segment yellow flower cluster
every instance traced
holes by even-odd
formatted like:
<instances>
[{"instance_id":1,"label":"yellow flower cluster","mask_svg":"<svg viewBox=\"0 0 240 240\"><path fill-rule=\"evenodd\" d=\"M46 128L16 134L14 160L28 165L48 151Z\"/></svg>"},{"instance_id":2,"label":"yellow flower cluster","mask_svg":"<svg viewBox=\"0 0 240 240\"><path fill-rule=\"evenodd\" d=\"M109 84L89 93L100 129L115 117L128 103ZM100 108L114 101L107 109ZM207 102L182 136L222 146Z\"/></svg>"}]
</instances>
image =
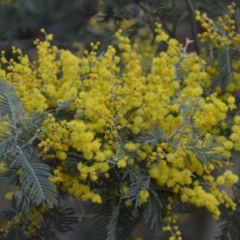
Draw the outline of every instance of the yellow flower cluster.
<instances>
[{"instance_id":1,"label":"yellow flower cluster","mask_svg":"<svg viewBox=\"0 0 240 240\"><path fill-rule=\"evenodd\" d=\"M46 157L53 157L50 153L50 155L45 154L50 150L54 150L58 159L65 160L67 157L67 153L70 147L75 149L79 152L82 152L85 159L90 159L94 158L95 160L100 162L105 159L105 155L109 155L108 151L100 151L101 142L100 139L94 139L94 133L89 130L89 126L81 120L75 120L68 121L64 120L57 123L52 114L48 114L48 118L44 122L44 127L42 133L42 138L47 140L44 140L39 143L39 147L43 148L43 152ZM98 128L104 125L105 121L99 120L95 126ZM50 131L52 133L49 135Z\"/></svg>"},{"instance_id":2,"label":"yellow flower cluster","mask_svg":"<svg viewBox=\"0 0 240 240\"><path fill-rule=\"evenodd\" d=\"M36 210L36 208L35 207L31 207L31 211L28 216L29 218L29 222L28 223L24 222L27 226L26 235L29 236L35 236L38 234L37 230L39 226L39 224L43 217L44 212L49 208L46 206L42 206L44 207L41 207ZM24 216L25 214L21 212L20 212L14 216L11 220L6 222L6 226L5 229L0 229L0 232L6 234L8 233L10 228L15 224L22 224L22 219L26 216Z\"/></svg>"},{"instance_id":3,"label":"yellow flower cluster","mask_svg":"<svg viewBox=\"0 0 240 240\"><path fill-rule=\"evenodd\" d=\"M232 128L232 134L230 135L230 139L233 143L234 141L234 149L238 151L240 150L240 126L239 128L240 120L240 116L235 116L234 121Z\"/></svg>"},{"instance_id":4,"label":"yellow flower cluster","mask_svg":"<svg viewBox=\"0 0 240 240\"><path fill-rule=\"evenodd\" d=\"M7 166L6 162L2 161L0 163L0 173L5 172L7 170Z\"/></svg>"},{"instance_id":5,"label":"yellow flower cluster","mask_svg":"<svg viewBox=\"0 0 240 240\"><path fill-rule=\"evenodd\" d=\"M223 203L228 204L228 206L234 209L237 207L232 201L225 193L217 190L216 186L225 184L227 186L231 186L238 181L238 177L228 170L222 175L215 180L211 173L216 168L212 164L208 166L201 165L197 158L193 153L189 151L184 152L183 150L178 149L175 154L171 153L167 155L166 161L163 160L159 163L154 165L149 169L149 173L152 178L156 180L157 184L162 187L172 188L173 192L177 194L182 202L189 202L199 207L206 207L209 211L213 213L214 218L218 218L221 212L218 210L218 206ZM200 184L200 182L196 176L201 176L205 180L205 184L210 186L210 192L206 192ZM190 163L187 159L187 153L190 158Z\"/></svg>"},{"instance_id":6,"label":"yellow flower cluster","mask_svg":"<svg viewBox=\"0 0 240 240\"><path fill-rule=\"evenodd\" d=\"M188 54L182 51L182 46L174 39L170 39L161 29L161 24L156 24L156 42L165 42L168 46L166 51L160 53L152 59L148 72L143 70L142 57L136 51L129 38L122 35L122 29L114 35L118 41L118 47L122 53L118 55L114 46L109 46L104 54L97 56L98 43L91 43L92 52L84 51L83 58L78 58L68 51L59 49L51 45L52 35L46 34L46 40L42 42L36 39L38 62L30 63L28 56L23 56L20 50L13 47L13 52L19 53L19 62L13 60L7 61L3 53L1 62L7 65L7 70L0 70L0 76L3 77L15 87L23 103L28 114L50 111L42 125L41 140L38 146L41 150L41 157L45 160L53 160L56 166L50 179L58 188L71 194L78 199L85 201L90 200L95 203L102 203L101 189L97 189L99 180L110 181L113 176L112 169L121 176L125 174L127 167L137 171L140 165L146 170L157 187L167 187L175 197L169 203L178 200L191 203L199 207L206 207L216 219L220 216L219 205L224 204L235 210L235 205L225 192L218 189L217 185L231 186L239 180L229 169L216 179L211 174L217 165L224 167L218 156L229 158L232 149L239 150L240 144L238 136L240 127L239 117L235 118L230 138L221 135L219 125L223 130L228 111L235 108L234 98L230 95L224 100L216 93L211 94L207 97L203 97L203 90L210 86L210 77L206 70L206 62L200 57L195 54ZM155 134L154 123L161 131L163 136L153 143L149 139L139 140L144 133ZM142 188L138 194L139 204L146 204L150 196L148 189ZM76 173L73 177L67 170L67 164L73 158L77 159ZM194 146L200 151L205 151L203 156L196 155L190 144L196 139L200 140ZM219 145L209 149L209 144L214 136ZM207 163L200 159L210 155ZM125 181L125 186L130 187L130 181ZM131 206L131 199L126 199L126 203ZM180 232L176 231L176 236L181 239ZM122 192L119 185L115 192ZM114 193L108 198L115 198ZM196 128L200 131L195 133Z\"/></svg>"},{"instance_id":7,"label":"yellow flower cluster","mask_svg":"<svg viewBox=\"0 0 240 240\"><path fill-rule=\"evenodd\" d=\"M10 125L8 121L6 120L8 119L1 119L0 126L0 141L4 140L6 137L11 136L11 133L9 129L8 128ZM1 96L0 98L1 100Z\"/></svg>"},{"instance_id":8,"label":"yellow flower cluster","mask_svg":"<svg viewBox=\"0 0 240 240\"><path fill-rule=\"evenodd\" d=\"M139 201L140 205L147 202L149 197L149 192L146 190L141 190L139 194L140 201L139 199Z\"/></svg>"},{"instance_id":9,"label":"yellow flower cluster","mask_svg":"<svg viewBox=\"0 0 240 240\"><path fill-rule=\"evenodd\" d=\"M9 192L5 194L5 198L11 200L13 197L13 192Z\"/></svg>"},{"instance_id":10,"label":"yellow flower cluster","mask_svg":"<svg viewBox=\"0 0 240 240\"><path fill-rule=\"evenodd\" d=\"M238 180L236 176L232 175L232 172L230 170L226 170L223 175L219 176L217 179L217 184L222 185L231 186Z\"/></svg>"},{"instance_id":11,"label":"yellow flower cluster","mask_svg":"<svg viewBox=\"0 0 240 240\"><path fill-rule=\"evenodd\" d=\"M28 216L29 218L28 217L29 222L25 222L24 225L25 223L27 227L26 234L28 236L36 236L38 232L37 231L39 224L43 217L44 212L49 209L48 208L47 206L43 206L37 209L34 206L30 209L31 211ZM25 217L25 213L21 212L19 212L10 220L12 221L7 221L5 226L3 230L3 228L0 228L0 233L3 234L8 234L11 227L12 226L16 225L15 224L19 225L23 224L22 222ZM9 193L9 196L12 195L12 193Z\"/></svg>"},{"instance_id":12,"label":"yellow flower cluster","mask_svg":"<svg viewBox=\"0 0 240 240\"><path fill-rule=\"evenodd\" d=\"M69 193L78 199L81 199L82 201L86 201L90 200L95 203L101 203L101 196L93 191L91 191L90 187L86 184L82 184L77 177L72 177L71 175L64 173L64 170L62 166L58 166L54 171L54 176L49 179L60 188L61 190ZM95 169L87 169L85 174L88 174L90 170L91 179L96 180L95 177ZM81 172L81 180L83 177L83 172ZM77 167L81 169L81 164Z\"/></svg>"},{"instance_id":13,"label":"yellow flower cluster","mask_svg":"<svg viewBox=\"0 0 240 240\"><path fill-rule=\"evenodd\" d=\"M36 236L38 234L37 230L39 226L39 224L43 217L43 215L48 209L48 207L46 206L42 207L38 209L37 209L33 206L32 208L31 206L31 211L29 215L30 224L28 225L26 233L29 236Z\"/></svg>"},{"instance_id":14,"label":"yellow flower cluster","mask_svg":"<svg viewBox=\"0 0 240 240\"><path fill-rule=\"evenodd\" d=\"M236 32L235 20L234 19L233 20L235 11L234 8L237 5L233 2L232 4L228 6L228 11L223 17L219 17L215 23L212 19L211 19L207 17L206 13L201 14L200 11L196 11L196 20L201 22L201 25L207 30L202 34L198 35L202 42L209 38L216 48L222 48L227 46L231 46L232 48L236 50L238 45L240 44L240 34Z\"/></svg>"},{"instance_id":15,"label":"yellow flower cluster","mask_svg":"<svg viewBox=\"0 0 240 240\"><path fill-rule=\"evenodd\" d=\"M162 229L165 233L167 231L171 232L172 236L169 237L169 240L182 240L181 233L179 229L179 228L176 223L177 223L177 220L178 216L176 215L170 216L172 215L169 215L167 216L163 219L164 224L165 223L166 223L166 227L165 225Z\"/></svg>"},{"instance_id":16,"label":"yellow flower cluster","mask_svg":"<svg viewBox=\"0 0 240 240\"><path fill-rule=\"evenodd\" d=\"M235 10L236 5L233 1L228 7L226 12L223 17L219 17L216 19L210 19L206 13L200 13L200 11L196 11L196 20L200 22L202 26L205 30L201 35L199 32L198 36L202 43L206 42L210 43L212 47L227 54L231 51L235 51L239 48L240 42L240 35L238 31L236 31L236 27ZM224 97L222 98L226 101L229 96L233 91L235 89L240 89L239 81L238 70L240 66L240 59L231 60L230 65L233 72L231 77L233 81L229 83L226 89L229 93ZM207 71L212 77L212 79L219 75L219 62L216 61L214 64L214 67L208 66ZM216 90L216 92L220 93L222 88L218 87Z\"/></svg>"}]
</instances>

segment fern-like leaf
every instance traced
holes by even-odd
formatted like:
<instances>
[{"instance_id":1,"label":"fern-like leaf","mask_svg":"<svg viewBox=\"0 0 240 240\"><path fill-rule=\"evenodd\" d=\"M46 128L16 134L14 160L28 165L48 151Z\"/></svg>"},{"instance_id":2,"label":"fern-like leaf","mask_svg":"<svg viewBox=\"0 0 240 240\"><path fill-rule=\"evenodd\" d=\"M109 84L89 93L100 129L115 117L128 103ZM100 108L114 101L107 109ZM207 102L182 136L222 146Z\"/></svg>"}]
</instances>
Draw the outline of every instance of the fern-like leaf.
<instances>
[{"instance_id":1,"label":"fern-like leaf","mask_svg":"<svg viewBox=\"0 0 240 240\"><path fill-rule=\"evenodd\" d=\"M45 239L55 239L56 231L63 233L65 233L69 231L73 231L72 225L76 223L78 223L78 218L75 214L73 208L62 206L57 206L53 208L48 210L43 214L43 218L38 229L38 235L44 238ZM53 228L49 228L49 223L51 223L52 227Z\"/></svg>"},{"instance_id":2,"label":"fern-like leaf","mask_svg":"<svg viewBox=\"0 0 240 240\"><path fill-rule=\"evenodd\" d=\"M4 141L2 137L4 136L2 135L1 134L0 150L0 157L1 157L8 152L9 152L12 147L13 147L14 137L10 136L9 135L5 133L4 139Z\"/></svg>"},{"instance_id":3,"label":"fern-like leaf","mask_svg":"<svg viewBox=\"0 0 240 240\"><path fill-rule=\"evenodd\" d=\"M122 206L121 202L120 204L114 207L111 218L110 219L108 226L107 224L107 229L109 229L107 235L108 235L107 240L122 240L120 239L132 240L133 238L131 234L131 232L130 225L132 216L130 211L129 209L125 207L120 207Z\"/></svg>"},{"instance_id":4,"label":"fern-like leaf","mask_svg":"<svg viewBox=\"0 0 240 240\"><path fill-rule=\"evenodd\" d=\"M16 115L23 110L23 106L21 102L19 100L15 89L7 82L3 80L0 80L0 115L2 116L6 116L6 115L10 118Z\"/></svg>"},{"instance_id":5,"label":"fern-like leaf","mask_svg":"<svg viewBox=\"0 0 240 240\"><path fill-rule=\"evenodd\" d=\"M18 169L11 168L6 171L2 173L1 173L0 177L0 181L7 185L11 185L16 183L18 181L18 177L17 173Z\"/></svg>"},{"instance_id":6,"label":"fern-like leaf","mask_svg":"<svg viewBox=\"0 0 240 240\"><path fill-rule=\"evenodd\" d=\"M28 193L30 198L37 206L41 204L48 203L51 207L56 204L57 204L57 193L56 186L47 179L51 176L49 166L45 165L46 164L34 163L30 163L28 160L24 151L21 151L19 157L18 155L17 161L18 165L20 165L22 170L22 174L20 176L20 181L22 184L22 189L23 193Z\"/></svg>"},{"instance_id":7,"label":"fern-like leaf","mask_svg":"<svg viewBox=\"0 0 240 240\"><path fill-rule=\"evenodd\" d=\"M194 204L188 203L184 203L180 201L177 202L172 205L173 212L181 213L185 214L188 213L192 213L197 210L196 206L192 205Z\"/></svg>"},{"instance_id":8,"label":"fern-like leaf","mask_svg":"<svg viewBox=\"0 0 240 240\"><path fill-rule=\"evenodd\" d=\"M0 213L0 219L8 221L11 221L16 214L16 211L13 209L9 209L11 210L2 210Z\"/></svg>"},{"instance_id":9,"label":"fern-like leaf","mask_svg":"<svg viewBox=\"0 0 240 240\"><path fill-rule=\"evenodd\" d=\"M73 229L71 226L72 224L77 223L79 222L77 216L73 216L75 215L74 209L69 207L62 207L58 206L58 207L52 210L52 209L50 210L53 215L54 213L54 222L56 230L57 230L64 233L65 232L67 232L71 230L73 231Z\"/></svg>"},{"instance_id":10,"label":"fern-like leaf","mask_svg":"<svg viewBox=\"0 0 240 240\"><path fill-rule=\"evenodd\" d=\"M220 228L218 236L215 237L215 239L222 240L233 240L238 239L237 236L239 236L240 232L239 230L240 228L240 186L239 184L233 186L234 201L237 205L237 209L236 210L226 209L223 205L221 211L221 216L219 222L220 223L219 230Z\"/></svg>"},{"instance_id":11,"label":"fern-like leaf","mask_svg":"<svg viewBox=\"0 0 240 240\"><path fill-rule=\"evenodd\" d=\"M131 232L131 224L133 216L132 215L131 210L127 207L125 205L121 200L117 205L113 205L107 202L96 209L97 216L92 226L93 231L91 235L91 239L95 240L133 240L133 238Z\"/></svg>"},{"instance_id":12,"label":"fern-like leaf","mask_svg":"<svg viewBox=\"0 0 240 240\"><path fill-rule=\"evenodd\" d=\"M221 78L221 85L224 89L230 83L232 76L231 58L231 51L229 47L226 47L224 52L220 54L219 59L220 74Z\"/></svg>"},{"instance_id":13,"label":"fern-like leaf","mask_svg":"<svg viewBox=\"0 0 240 240\"><path fill-rule=\"evenodd\" d=\"M238 8L237 8L235 17L236 23L236 31L239 35L240 33L240 9Z\"/></svg>"},{"instance_id":14,"label":"fern-like leaf","mask_svg":"<svg viewBox=\"0 0 240 240\"><path fill-rule=\"evenodd\" d=\"M196 8L202 12L208 13L206 14L211 18L217 17L224 14L226 9L222 1L220 0L210 0L212 1L204 0L197 0L196 3Z\"/></svg>"},{"instance_id":15,"label":"fern-like leaf","mask_svg":"<svg viewBox=\"0 0 240 240\"><path fill-rule=\"evenodd\" d=\"M220 231L219 235L214 239L223 240L235 240L237 235L239 234L240 222L240 213L238 209L236 212L228 209L224 211L222 211L222 216L220 221L221 223L220 227Z\"/></svg>"},{"instance_id":16,"label":"fern-like leaf","mask_svg":"<svg viewBox=\"0 0 240 240\"><path fill-rule=\"evenodd\" d=\"M141 145L146 145L150 144L152 148L156 146L157 145L159 141L164 140L165 135L164 134L164 133L159 127L157 124L153 124L153 128L146 131L141 134L142 135L137 138L138 143L139 142L143 144Z\"/></svg>"},{"instance_id":17,"label":"fern-like leaf","mask_svg":"<svg viewBox=\"0 0 240 240\"><path fill-rule=\"evenodd\" d=\"M29 238L25 235L24 230L21 226L17 224L13 224L10 228L8 233L7 236L3 239L8 240L28 240Z\"/></svg>"},{"instance_id":18,"label":"fern-like leaf","mask_svg":"<svg viewBox=\"0 0 240 240\"><path fill-rule=\"evenodd\" d=\"M139 194L141 190L148 190L148 189L150 185L150 178L146 173L142 172L140 173L142 174L136 174L132 171L130 169L129 174L129 176L131 183L129 191L123 196L122 197L121 199L130 199L130 200L135 202L135 208L139 207L141 205L139 199ZM126 177L124 174L124 178Z\"/></svg>"},{"instance_id":19,"label":"fern-like leaf","mask_svg":"<svg viewBox=\"0 0 240 240\"><path fill-rule=\"evenodd\" d=\"M221 144L215 141L214 137L209 137L211 138L206 138L202 140L198 138L195 139L187 142L185 145L186 149L189 150L194 153L202 165L206 165L207 167L210 163L214 163L214 161L218 159L219 160L226 161L227 159L226 157L220 154L218 154L214 152L213 151L214 148L220 146ZM190 159L189 159L190 161L192 160Z\"/></svg>"},{"instance_id":20,"label":"fern-like leaf","mask_svg":"<svg viewBox=\"0 0 240 240\"><path fill-rule=\"evenodd\" d=\"M96 207L95 210L96 216L94 221L92 225L91 239L94 240L106 240L107 236L107 230L108 220L112 213L113 209L112 205L110 203L106 203Z\"/></svg>"},{"instance_id":21,"label":"fern-like leaf","mask_svg":"<svg viewBox=\"0 0 240 240\"><path fill-rule=\"evenodd\" d=\"M166 194L162 191L157 192L153 189L151 188L149 192L150 193L149 196L147 203L145 204L141 207L143 210L143 216L145 220L146 224L147 223L151 220L151 228L153 228L157 226L162 220L166 213Z\"/></svg>"}]
</instances>

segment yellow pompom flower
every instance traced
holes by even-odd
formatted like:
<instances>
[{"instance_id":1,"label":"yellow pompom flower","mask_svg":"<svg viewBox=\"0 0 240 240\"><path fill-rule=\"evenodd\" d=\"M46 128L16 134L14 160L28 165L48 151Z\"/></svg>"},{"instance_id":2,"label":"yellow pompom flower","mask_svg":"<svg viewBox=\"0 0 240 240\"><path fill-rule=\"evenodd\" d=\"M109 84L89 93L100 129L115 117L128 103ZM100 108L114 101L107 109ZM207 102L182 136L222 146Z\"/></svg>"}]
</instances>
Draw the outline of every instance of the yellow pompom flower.
<instances>
[{"instance_id":1,"label":"yellow pompom flower","mask_svg":"<svg viewBox=\"0 0 240 240\"><path fill-rule=\"evenodd\" d=\"M234 119L234 123L236 124L240 124L240 116L235 116Z\"/></svg>"},{"instance_id":2,"label":"yellow pompom flower","mask_svg":"<svg viewBox=\"0 0 240 240\"><path fill-rule=\"evenodd\" d=\"M216 181L218 185L224 185L225 183L225 177L223 176L219 176Z\"/></svg>"},{"instance_id":3,"label":"yellow pompom flower","mask_svg":"<svg viewBox=\"0 0 240 240\"><path fill-rule=\"evenodd\" d=\"M132 142L129 142L125 144L125 148L130 151L133 151L137 149L137 145L136 144Z\"/></svg>"},{"instance_id":4,"label":"yellow pompom flower","mask_svg":"<svg viewBox=\"0 0 240 240\"><path fill-rule=\"evenodd\" d=\"M13 192L8 192L10 193L6 193L5 196L6 199L11 200L13 197Z\"/></svg>"},{"instance_id":5,"label":"yellow pompom flower","mask_svg":"<svg viewBox=\"0 0 240 240\"><path fill-rule=\"evenodd\" d=\"M223 144L224 148L228 149L226 150L231 150L234 146L233 142L232 142L228 140L229 141L224 142Z\"/></svg>"},{"instance_id":6,"label":"yellow pompom flower","mask_svg":"<svg viewBox=\"0 0 240 240\"><path fill-rule=\"evenodd\" d=\"M117 164L118 168L125 168L127 164L126 165L126 160L122 159L118 161Z\"/></svg>"},{"instance_id":7,"label":"yellow pompom flower","mask_svg":"<svg viewBox=\"0 0 240 240\"><path fill-rule=\"evenodd\" d=\"M2 161L0 163L0 173L2 173L6 171L7 171L7 166L6 162Z\"/></svg>"},{"instance_id":8,"label":"yellow pompom flower","mask_svg":"<svg viewBox=\"0 0 240 240\"><path fill-rule=\"evenodd\" d=\"M148 201L149 193L147 190L141 190L139 194L139 201L140 205L147 202Z\"/></svg>"}]
</instances>

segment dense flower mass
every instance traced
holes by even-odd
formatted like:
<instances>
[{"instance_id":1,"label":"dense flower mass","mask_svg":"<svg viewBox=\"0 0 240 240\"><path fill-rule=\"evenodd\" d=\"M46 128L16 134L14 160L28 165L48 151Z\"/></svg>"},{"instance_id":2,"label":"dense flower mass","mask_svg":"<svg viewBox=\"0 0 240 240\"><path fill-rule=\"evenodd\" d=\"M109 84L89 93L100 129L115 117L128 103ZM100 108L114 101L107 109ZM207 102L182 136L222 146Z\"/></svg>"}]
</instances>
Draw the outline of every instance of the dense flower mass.
<instances>
[{"instance_id":1,"label":"dense flower mass","mask_svg":"<svg viewBox=\"0 0 240 240\"><path fill-rule=\"evenodd\" d=\"M113 199L121 196L127 206L142 206L147 203L151 197L151 189L167 188L170 192L167 199L168 210L172 210L170 204L179 201L207 208L217 220L221 214L219 208L223 204L228 208L235 209L236 205L228 195L218 187L224 185L230 187L239 180L229 169L216 177L212 174L214 170L231 165L230 158L232 150L240 150L240 116L234 116L232 127L229 128L227 120L228 112L236 109L235 100L231 93L231 82L227 88L227 93L209 92L213 72L206 70L207 62L195 53L187 54L177 40L169 38L162 30L160 24L156 24L156 42L164 42L167 46L167 50L152 58L148 69L142 64L146 62L145 56L138 55L136 46L118 30L114 36L118 41L118 47L109 46L103 54L96 53L100 43L91 43L92 50L89 52L85 50L82 58L77 57L67 50L61 50L51 45L52 35L47 33L45 41L35 40L39 61L31 63L28 56L22 54L20 49L13 48L13 53L18 53L18 61L5 59L3 51L1 60L7 69L0 69L0 76L15 87L27 113L31 115L38 113L48 112L42 126L38 145L41 157L46 162L54 163L53 176L49 179L61 190L67 192L82 201L90 200L95 203L102 203L105 199L103 182L108 183L118 178L115 191L110 192L108 198ZM210 33L215 32L214 23L205 16L197 12L197 19L203 22L208 33L201 35L202 39L209 37L217 47L233 44L233 48L239 45L239 34L232 34L234 21L228 20L231 31L222 23L221 27L229 33L228 40ZM131 178L125 177L130 173L138 177L143 170L148 177L147 184L143 184L135 196L131 195ZM67 170L73 158L75 159L74 174ZM38 223L40 214L31 215L32 221ZM233 89L239 84L240 78L235 78ZM28 227L28 233L33 234L36 228ZM6 122L1 122L0 129L5 128ZM228 135L223 131L228 129ZM2 164L1 170L6 167Z\"/></svg>"}]
</instances>

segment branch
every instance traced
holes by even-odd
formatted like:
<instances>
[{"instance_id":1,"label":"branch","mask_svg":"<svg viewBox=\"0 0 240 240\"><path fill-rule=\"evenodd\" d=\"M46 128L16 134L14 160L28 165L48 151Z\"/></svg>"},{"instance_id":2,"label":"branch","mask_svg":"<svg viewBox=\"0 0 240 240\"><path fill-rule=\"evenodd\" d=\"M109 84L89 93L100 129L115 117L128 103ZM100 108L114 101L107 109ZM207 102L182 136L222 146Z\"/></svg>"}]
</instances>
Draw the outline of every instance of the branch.
<instances>
[{"instance_id":1,"label":"branch","mask_svg":"<svg viewBox=\"0 0 240 240\"><path fill-rule=\"evenodd\" d=\"M171 0L172 6L172 7L175 11L177 7L177 3L176 0ZM174 36L176 36L176 30L177 24L175 24L177 23L173 24L173 28L172 31Z\"/></svg>"},{"instance_id":2,"label":"branch","mask_svg":"<svg viewBox=\"0 0 240 240\"><path fill-rule=\"evenodd\" d=\"M195 49L198 55L200 55L200 45L199 41L197 37L197 27L195 17L195 10L194 8L191 0L186 0L187 5L189 10L189 12L191 23L192 32L193 36Z\"/></svg>"}]
</instances>

